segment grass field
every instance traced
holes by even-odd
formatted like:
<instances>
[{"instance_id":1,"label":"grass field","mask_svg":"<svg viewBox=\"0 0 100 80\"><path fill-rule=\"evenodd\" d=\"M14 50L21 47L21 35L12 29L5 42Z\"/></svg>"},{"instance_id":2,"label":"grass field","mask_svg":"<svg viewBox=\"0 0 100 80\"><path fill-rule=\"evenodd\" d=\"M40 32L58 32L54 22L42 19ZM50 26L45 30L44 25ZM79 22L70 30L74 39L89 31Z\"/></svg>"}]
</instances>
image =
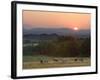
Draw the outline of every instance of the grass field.
<instances>
[{"instance_id":1,"label":"grass field","mask_svg":"<svg viewBox=\"0 0 100 80\"><path fill-rule=\"evenodd\" d=\"M23 69L32 69L36 68L34 69L39 68L46 68L61 67L75 67L86 66L90 66L91 65L90 60L90 58L88 57L51 57L39 55L37 56L24 56L23 59Z\"/></svg>"}]
</instances>

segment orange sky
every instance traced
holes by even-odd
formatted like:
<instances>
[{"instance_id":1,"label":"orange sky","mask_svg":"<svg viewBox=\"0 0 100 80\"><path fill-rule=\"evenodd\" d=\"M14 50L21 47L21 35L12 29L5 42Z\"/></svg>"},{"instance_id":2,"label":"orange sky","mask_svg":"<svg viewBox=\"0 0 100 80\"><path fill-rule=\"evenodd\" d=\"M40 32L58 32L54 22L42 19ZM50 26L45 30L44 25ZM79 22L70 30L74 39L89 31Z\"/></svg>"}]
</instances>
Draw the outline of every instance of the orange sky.
<instances>
[{"instance_id":1,"label":"orange sky","mask_svg":"<svg viewBox=\"0 0 100 80\"><path fill-rule=\"evenodd\" d=\"M40 11L42 12L38 11L27 11L29 10L25 11L27 10L23 11L23 23L24 25L28 25L27 27L31 26L31 27L35 28L39 27L37 28L72 28L72 29L76 27L80 29L89 29L91 25L90 26L91 22L91 14L83 13L71 13L67 12L69 13L65 12L67 13L63 12L52 12Z\"/></svg>"}]
</instances>

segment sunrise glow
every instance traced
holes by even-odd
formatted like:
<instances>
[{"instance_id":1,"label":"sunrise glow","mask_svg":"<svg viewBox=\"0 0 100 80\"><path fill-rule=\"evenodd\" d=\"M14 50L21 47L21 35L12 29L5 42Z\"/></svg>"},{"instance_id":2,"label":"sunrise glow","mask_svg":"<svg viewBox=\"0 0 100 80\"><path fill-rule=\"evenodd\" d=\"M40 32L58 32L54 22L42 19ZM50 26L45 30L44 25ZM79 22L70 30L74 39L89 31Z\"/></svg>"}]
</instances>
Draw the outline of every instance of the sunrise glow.
<instances>
[{"instance_id":1,"label":"sunrise glow","mask_svg":"<svg viewBox=\"0 0 100 80\"><path fill-rule=\"evenodd\" d=\"M77 31L79 29L76 27L74 27L74 30Z\"/></svg>"},{"instance_id":2,"label":"sunrise glow","mask_svg":"<svg viewBox=\"0 0 100 80\"><path fill-rule=\"evenodd\" d=\"M40 11L29 11L25 10L24 12L23 10L23 26L25 27L27 26L29 28L70 28L75 30L82 29L89 29L91 25L90 26L91 22L91 14L87 13L71 13L67 12L69 13L65 12L67 13L52 12L48 12L42 11L44 12ZM77 27L75 26L78 26L78 28Z\"/></svg>"}]
</instances>

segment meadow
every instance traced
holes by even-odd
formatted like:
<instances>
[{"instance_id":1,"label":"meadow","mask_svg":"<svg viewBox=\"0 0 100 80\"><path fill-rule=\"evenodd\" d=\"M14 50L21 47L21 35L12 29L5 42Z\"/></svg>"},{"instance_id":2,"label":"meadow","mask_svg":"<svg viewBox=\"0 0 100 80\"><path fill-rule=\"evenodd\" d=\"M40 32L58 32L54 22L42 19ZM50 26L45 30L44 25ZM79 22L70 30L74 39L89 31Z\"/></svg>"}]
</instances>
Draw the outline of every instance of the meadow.
<instances>
[{"instance_id":1,"label":"meadow","mask_svg":"<svg viewBox=\"0 0 100 80\"><path fill-rule=\"evenodd\" d=\"M42 38L35 39L35 40L31 38L32 39L25 39L24 37L23 48L23 69L28 69L41 68L45 68L62 67L74 67L85 66L89 66L91 65L90 58L90 37L82 38L84 37L79 38L81 37L69 36L61 36L55 35L57 36L53 35L51 36L46 35L43 35ZM48 36L48 38L46 37Z\"/></svg>"},{"instance_id":2,"label":"meadow","mask_svg":"<svg viewBox=\"0 0 100 80\"><path fill-rule=\"evenodd\" d=\"M34 69L43 68L50 68L65 67L77 67L86 66L90 66L91 65L90 62L90 58L88 57L80 58L82 57L58 57L60 58L56 57L50 57L44 56L46 57L42 56L24 56L23 70L24 69L32 69L36 68ZM41 61L42 59L42 63Z\"/></svg>"}]
</instances>

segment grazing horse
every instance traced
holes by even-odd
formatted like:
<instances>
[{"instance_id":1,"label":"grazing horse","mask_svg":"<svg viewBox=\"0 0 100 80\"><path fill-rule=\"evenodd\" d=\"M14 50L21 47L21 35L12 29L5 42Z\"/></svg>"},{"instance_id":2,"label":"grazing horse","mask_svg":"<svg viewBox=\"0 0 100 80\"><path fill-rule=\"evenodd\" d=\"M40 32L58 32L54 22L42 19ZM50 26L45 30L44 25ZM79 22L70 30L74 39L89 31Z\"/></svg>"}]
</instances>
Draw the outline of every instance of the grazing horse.
<instances>
[{"instance_id":1,"label":"grazing horse","mask_svg":"<svg viewBox=\"0 0 100 80\"><path fill-rule=\"evenodd\" d=\"M43 63L43 60L40 60L40 63Z\"/></svg>"},{"instance_id":2,"label":"grazing horse","mask_svg":"<svg viewBox=\"0 0 100 80\"><path fill-rule=\"evenodd\" d=\"M79 61L83 62L83 59L81 58L77 59L74 59L74 61Z\"/></svg>"},{"instance_id":3,"label":"grazing horse","mask_svg":"<svg viewBox=\"0 0 100 80\"><path fill-rule=\"evenodd\" d=\"M74 61L78 61L78 59L74 59Z\"/></svg>"},{"instance_id":4,"label":"grazing horse","mask_svg":"<svg viewBox=\"0 0 100 80\"><path fill-rule=\"evenodd\" d=\"M40 63L44 64L42 63L48 63L48 61L46 60L40 60Z\"/></svg>"},{"instance_id":5,"label":"grazing horse","mask_svg":"<svg viewBox=\"0 0 100 80\"><path fill-rule=\"evenodd\" d=\"M54 58L53 61L58 62L59 60Z\"/></svg>"}]
</instances>

